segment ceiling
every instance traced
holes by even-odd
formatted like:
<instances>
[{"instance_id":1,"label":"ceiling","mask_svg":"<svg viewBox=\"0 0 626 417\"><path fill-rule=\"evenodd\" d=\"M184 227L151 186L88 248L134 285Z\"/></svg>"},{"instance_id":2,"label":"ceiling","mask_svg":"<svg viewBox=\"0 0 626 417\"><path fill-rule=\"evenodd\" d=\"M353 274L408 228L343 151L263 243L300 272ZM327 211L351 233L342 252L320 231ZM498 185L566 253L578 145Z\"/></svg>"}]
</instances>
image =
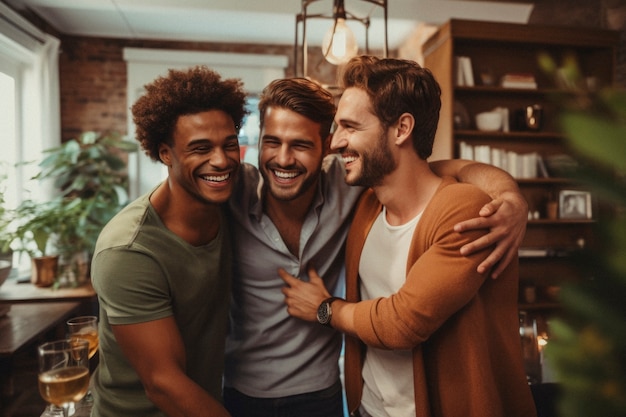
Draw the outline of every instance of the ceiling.
<instances>
[{"instance_id":1,"label":"ceiling","mask_svg":"<svg viewBox=\"0 0 626 417\"><path fill-rule=\"evenodd\" d=\"M301 12L302 0L61 0L1 0L17 10L29 9L47 21L61 33L73 35L135 39L150 39L262 44L293 44L295 35L295 16ZM533 8L532 3L498 1L438 0L388 0L388 42L391 49L397 48L420 23L438 25L451 18L459 18L517 23L526 23ZM384 30L382 9L368 0L345 0L345 11L360 18L371 16L370 37L370 48L381 49ZM310 45L319 45L330 24L329 19L307 19L307 38ZM333 0L314 0L307 9L308 14L331 13ZM355 21L348 21L358 39L363 40L364 27Z\"/></svg>"}]
</instances>

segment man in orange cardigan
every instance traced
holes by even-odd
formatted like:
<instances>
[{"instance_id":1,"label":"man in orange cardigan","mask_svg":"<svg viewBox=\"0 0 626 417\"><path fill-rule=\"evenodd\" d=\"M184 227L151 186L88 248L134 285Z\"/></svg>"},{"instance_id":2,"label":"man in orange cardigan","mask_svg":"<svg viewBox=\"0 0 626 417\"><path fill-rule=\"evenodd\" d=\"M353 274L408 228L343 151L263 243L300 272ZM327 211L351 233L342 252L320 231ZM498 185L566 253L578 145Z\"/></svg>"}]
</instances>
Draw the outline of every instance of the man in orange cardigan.
<instances>
[{"instance_id":1,"label":"man in orange cardigan","mask_svg":"<svg viewBox=\"0 0 626 417\"><path fill-rule=\"evenodd\" d=\"M523 368L517 309L518 263L513 261L498 280L489 279L487 273L477 273L477 265L489 254L487 249L465 256L459 254L460 247L486 233L480 230L458 233L453 230L453 225L481 208L490 198L472 185L458 183L452 178L435 176L425 160L430 156L440 110L440 88L430 72L411 61L358 57L347 63L343 77L345 91L341 97L335 119L338 126L330 146L341 153L346 165L346 183L370 187L359 203L348 237L346 257L347 301L331 297L312 267L309 282L300 281L280 270L280 275L288 285L284 290L289 313L297 317L331 326L347 334L346 351L346 387L349 409L352 415L402 417L534 417L536 413Z\"/></svg>"}]
</instances>

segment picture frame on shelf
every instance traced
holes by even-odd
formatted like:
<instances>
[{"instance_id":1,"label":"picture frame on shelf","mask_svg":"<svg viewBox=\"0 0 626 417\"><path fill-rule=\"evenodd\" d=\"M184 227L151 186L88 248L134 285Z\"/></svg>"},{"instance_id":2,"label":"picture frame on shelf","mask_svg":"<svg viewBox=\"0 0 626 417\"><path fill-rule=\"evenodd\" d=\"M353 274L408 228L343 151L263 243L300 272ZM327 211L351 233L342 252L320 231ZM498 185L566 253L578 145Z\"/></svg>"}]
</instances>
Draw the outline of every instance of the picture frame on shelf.
<instances>
[{"instance_id":1,"label":"picture frame on shelf","mask_svg":"<svg viewBox=\"0 0 626 417\"><path fill-rule=\"evenodd\" d=\"M586 191L574 190L561 190L559 193L559 219L591 219L592 217L591 193Z\"/></svg>"}]
</instances>

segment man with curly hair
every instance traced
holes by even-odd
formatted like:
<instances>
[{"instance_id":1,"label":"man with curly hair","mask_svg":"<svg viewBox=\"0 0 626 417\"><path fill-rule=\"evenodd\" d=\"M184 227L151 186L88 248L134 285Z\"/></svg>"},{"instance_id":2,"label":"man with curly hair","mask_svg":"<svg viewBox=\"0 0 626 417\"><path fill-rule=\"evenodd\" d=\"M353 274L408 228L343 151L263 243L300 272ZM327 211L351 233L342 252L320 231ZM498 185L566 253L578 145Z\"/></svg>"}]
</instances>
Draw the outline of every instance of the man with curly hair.
<instances>
[{"instance_id":1,"label":"man with curly hair","mask_svg":"<svg viewBox=\"0 0 626 417\"><path fill-rule=\"evenodd\" d=\"M100 305L100 361L93 378L94 403L92 417L143 416L229 416L221 403L224 345L227 327L232 259L227 222L222 204L230 198L240 163L237 133L245 114L245 95L241 81L232 79L222 80L220 75L205 67L196 67L185 71L170 70L167 76L158 78L146 87L146 92L132 107L137 137L148 156L168 167L168 177L149 193L132 202L108 223L99 237L92 262L92 279Z\"/></svg>"}]
</instances>

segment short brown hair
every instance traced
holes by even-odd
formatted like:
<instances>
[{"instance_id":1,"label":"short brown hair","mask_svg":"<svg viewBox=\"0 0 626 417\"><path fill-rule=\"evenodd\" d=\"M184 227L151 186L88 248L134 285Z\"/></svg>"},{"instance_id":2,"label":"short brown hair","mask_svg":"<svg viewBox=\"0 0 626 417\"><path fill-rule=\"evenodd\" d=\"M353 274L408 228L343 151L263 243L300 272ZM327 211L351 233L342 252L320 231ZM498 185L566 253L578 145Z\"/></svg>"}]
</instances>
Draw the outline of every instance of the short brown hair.
<instances>
[{"instance_id":1,"label":"short brown hair","mask_svg":"<svg viewBox=\"0 0 626 417\"><path fill-rule=\"evenodd\" d=\"M287 78L272 81L263 91L260 97L259 105L261 130L263 127L265 113L268 107L273 106L288 109L297 113L315 122L320 124L320 135L323 142L329 136L336 110L334 100L332 94L315 82L305 78Z\"/></svg>"},{"instance_id":2,"label":"short brown hair","mask_svg":"<svg viewBox=\"0 0 626 417\"><path fill-rule=\"evenodd\" d=\"M219 74L205 66L196 66L186 70L176 70L170 69L166 77L160 77L145 86L146 93L136 101L132 108L133 119L136 126L136 138L140 143L146 154L155 161L160 160L159 153L159 146L163 143L172 145L174 129L179 117L185 115L190 115L209 110L222 110L231 117L237 130L241 125L242 121L248 112L245 108L246 95L243 89L243 83L237 79L230 79L222 80Z\"/></svg>"}]
</instances>

